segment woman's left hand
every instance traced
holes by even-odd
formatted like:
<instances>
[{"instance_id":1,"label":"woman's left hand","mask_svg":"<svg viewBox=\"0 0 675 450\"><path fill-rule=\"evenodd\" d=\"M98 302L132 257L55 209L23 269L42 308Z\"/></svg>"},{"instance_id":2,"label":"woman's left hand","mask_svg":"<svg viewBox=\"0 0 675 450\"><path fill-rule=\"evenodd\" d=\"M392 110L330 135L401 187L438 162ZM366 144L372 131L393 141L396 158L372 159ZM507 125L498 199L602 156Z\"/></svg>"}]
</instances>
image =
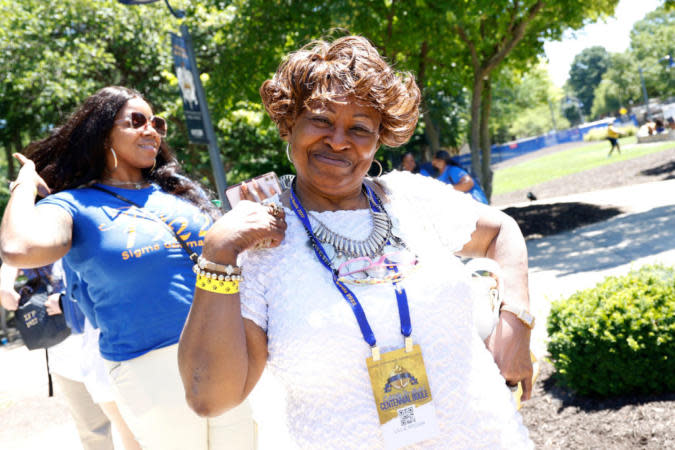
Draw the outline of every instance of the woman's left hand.
<instances>
[{"instance_id":1,"label":"woman's left hand","mask_svg":"<svg viewBox=\"0 0 675 450\"><path fill-rule=\"evenodd\" d=\"M495 260L501 268L500 282L506 299L510 299L511 305L529 310L527 251L524 239L516 222L500 210L478 203L479 218L471 240L465 246L459 254L470 257L488 257ZM530 344L531 330L512 313L503 310L495 330L488 339L487 345L508 385L516 385L521 381L523 390L521 400L527 400L531 397L533 368L530 353Z\"/></svg>"},{"instance_id":2,"label":"woman's left hand","mask_svg":"<svg viewBox=\"0 0 675 450\"><path fill-rule=\"evenodd\" d=\"M525 401L531 397L533 368L530 353L530 338L531 330L514 315L507 312L502 312L496 329L488 339L487 345L502 375L510 386L514 386L521 381L523 391L521 400Z\"/></svg>"}]
</instances>

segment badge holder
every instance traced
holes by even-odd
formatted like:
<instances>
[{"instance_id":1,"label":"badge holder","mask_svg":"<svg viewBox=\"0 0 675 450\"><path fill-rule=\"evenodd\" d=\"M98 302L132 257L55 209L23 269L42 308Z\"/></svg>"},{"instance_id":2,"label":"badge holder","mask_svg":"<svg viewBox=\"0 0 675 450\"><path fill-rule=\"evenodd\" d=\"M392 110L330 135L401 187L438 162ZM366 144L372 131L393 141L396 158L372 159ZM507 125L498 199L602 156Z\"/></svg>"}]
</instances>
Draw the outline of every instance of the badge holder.
<instances>
[{"instance_id":1,"label":"badge holder","mask_svg":"<svg viewBox=\"0 0 675 450\"><path fill-rule=\"evenodd\" d=\"M395 449L433 438L440 432L420 345L414 345L411 336L404 337L405 344L402 348L380 354L378 346L371 347L371 355L366 361L375 403L386 449Z\"/></svg>"}]
</instances>

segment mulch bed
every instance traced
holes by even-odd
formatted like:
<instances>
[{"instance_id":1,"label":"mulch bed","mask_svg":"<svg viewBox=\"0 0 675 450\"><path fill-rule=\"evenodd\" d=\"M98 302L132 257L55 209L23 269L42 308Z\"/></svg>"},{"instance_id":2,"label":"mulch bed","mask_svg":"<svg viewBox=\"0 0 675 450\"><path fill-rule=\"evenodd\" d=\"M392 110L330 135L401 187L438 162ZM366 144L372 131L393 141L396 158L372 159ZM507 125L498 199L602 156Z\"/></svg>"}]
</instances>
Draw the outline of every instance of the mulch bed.
<instances>
[{"instance_id":1,"label":"mulch bed","mask_svg":"<svg viewBox=\"0 0 675 450\"><path fill-rule=\"evenodd\" d=\"M520 227L522 232L526 239L533 239L574 229L581 226L605 220L621 213L620 209L613 207L606 207L576 202L541 204L518 207L509 207L502 211L514 218Z\"/></svg>"},{"instance_id":2,"label":"mulch bed","mask_svg":"<svg viewBox=\"0 0 675 450\"><path fill-rule=\"evenodd\" d=\"M535 385L532 399L524 403L522 410L523 421L530 431L530 435L537 448L552 449L675 449L675 393L653 396L627 396L603 399L581 397L556 384L554 369L549 362L542 360L540 376ZM675 148L628 161L608 165L532 187L538 199L587 192L607 188L675 178ZM571 202L567 203L536 203L520 207L509 207L503 210L517 221L528 240L565 231L581 226L604 220L621 213L620 209L582 203ZM495 205L526 201L527 191L522 191L495 199Z\"/></svg>"},{"instance_id":3,"label":"mulch bed","mask_svg":"<svg viewBox=\"0 0 675 450\"><path fill-rule=\"evenodd\" d=\"M535 385L532 399L524 403L521 411L524 421L537 448L556 449L670 449L675 448L675 393L656 396L627 396L608 399L600 399L581 397L557 385L555 381L554 368L547 362L543 360L540 377Z\"/></svg>"}]
</instances>

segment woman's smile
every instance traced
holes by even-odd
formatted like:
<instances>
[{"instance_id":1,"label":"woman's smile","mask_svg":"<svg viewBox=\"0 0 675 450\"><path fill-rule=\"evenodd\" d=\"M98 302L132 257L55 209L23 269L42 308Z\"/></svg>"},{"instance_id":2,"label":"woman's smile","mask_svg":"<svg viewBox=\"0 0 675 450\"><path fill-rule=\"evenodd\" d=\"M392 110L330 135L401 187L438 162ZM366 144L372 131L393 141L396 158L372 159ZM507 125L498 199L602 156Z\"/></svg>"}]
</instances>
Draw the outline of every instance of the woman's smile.
<instances>
[{"instance_id":1,"label":"woman's smile","mask_svg":"<svg viewBox=\"0 0 675 450\"><path fill-rule=\"evenodd\" d=\"M349 159L341 155L336 153L329 150L324 150L312 153L312 157L316 160L321 163L339 167L349 167L353 164Z\"/></svg>"}]
</instances>

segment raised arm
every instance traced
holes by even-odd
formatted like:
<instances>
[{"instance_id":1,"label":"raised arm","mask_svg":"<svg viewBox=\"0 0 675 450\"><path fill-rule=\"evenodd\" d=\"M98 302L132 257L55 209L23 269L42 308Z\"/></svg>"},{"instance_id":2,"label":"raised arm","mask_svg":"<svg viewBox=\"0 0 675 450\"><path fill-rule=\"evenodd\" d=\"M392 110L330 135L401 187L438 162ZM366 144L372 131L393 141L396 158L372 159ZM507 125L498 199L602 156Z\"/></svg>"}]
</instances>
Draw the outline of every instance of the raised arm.
<instances>
[{"instance_id":1,"label":"raised arm","mask_svg":"<svg viewBox=\"0 0 675 450\"><path fill-rule=\"evenodd\" d=\"M463 176L462 176L459 181L455 184L453 184L454 189L463 192L467 192L473 188L474 186L474 182L472 178L468 174Z\"/></svg>"},{"instance_id":2,"label":"raised arm","mask_svg":"<svg viewBox=\"0 0 675 450\"><path fill-rule=\"evenodd\" d=\"M260 378L267 359L267 338L265 332L253 322L242 318L239 294L219 294L196 288L194 300L179 342L178 357L179 367L186 393L187 402L196 413L202 416L215 416L241 403L247 396ZM238 253L266 241L271 246L278 246L283 238L286 227L282 212L279 216L273 216L269 207L248 201L243 201L217 221L206 235L202 256L208 260L223 265L236 265Z\"/></svg>"},{"instance_id":3,"label":"raised arm","mask_svg":"<svg viewBox=\"0 0 675 450\"><path fill-rule=\"evenodd\" d=\"M62 257L69 251L72 240L72 218L67 212L55 206L47 205L36 207L35 200L38 191L42 196L49 195L49 188L41 177L36 173L34 163L19 153L14 155L23 165L16 180L12 183L10 198L4 213L0 230L0 252L3 261L17 267L28 268L40 267L54 262Z\"/></svg>"},{"instance_id":4,"label":"raised arm","mask_svg":"<svg viewBox=\"0 0 675 450\"><path fill-rule=\"evenodd\" d=\"M509 305L529 310L528 272L527 251L524 238L516 222L501 211L485 205L478 204L480 215L472 238L459 253L463 256L474 257L488 257L498 262L502 270L501 282L503 282L504 302ZM530 340L531 330L512 313L502 310L496 330L489 338L488 345L503 376L511 385L522 381L523 391L522 400L530 399L532 387L532 365L530 357Z\"/></svg>"}]
</instances>

